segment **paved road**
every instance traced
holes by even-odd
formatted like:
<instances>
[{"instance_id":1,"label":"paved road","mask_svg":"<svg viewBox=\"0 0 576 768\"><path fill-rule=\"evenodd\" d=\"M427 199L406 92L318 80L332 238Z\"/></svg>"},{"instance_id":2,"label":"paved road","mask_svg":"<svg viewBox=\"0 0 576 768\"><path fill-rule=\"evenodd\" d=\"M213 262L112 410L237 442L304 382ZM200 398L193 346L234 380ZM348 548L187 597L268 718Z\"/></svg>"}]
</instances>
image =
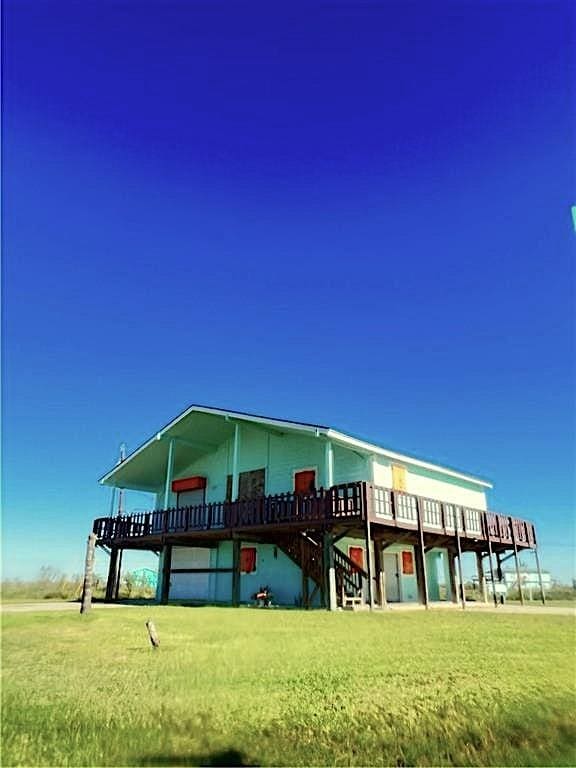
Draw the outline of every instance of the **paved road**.
<instances>
[{"instance_id":1,"label":"paved road","mask_svg":"<svg viewBox=\"0 0 576 768\"><path fill-rule=\"evenodd\" d=\"M493 603L487 604L471 602L467 602L466 606L466 610L473 612L506 613L562 615L569 615L576 616L576 606L555 606L529 605L509 604L494 606ZM389 604L388 608L393 611L423 610L423 606L417 603L403 603L401 604ZM440 602L430 604L430 610L462 610L461 606L456 604Z\"/></svg>"},{"instance_id":2,"label":"paved road","mask_svg":"<svg viewBox=\"0 0 576 768\"><path fill-rule=\"evenodd\" d=\"M48 600L40 602L17 602L0 604L0 612L4 613L21 612L29 612L74 611L79 612L80 608L80 602L71 601ZM93 603L92 608L96 610L125 607L132 607L125 604L117 603Z\"/></svg>"},{"instance_id":3,"label":"paved road","mask_svg":"<svg viewBox=\"0 0 576 768\"><path fill-rule=\"evenodd\" d=\"M469 604L466 608L476 611L500 613L544 614L563 615L569 615L576 616L576 606L554 606L532 605L515 605L507 604L496 607L493 605Z\"/></svg>"},{"instance_id":4,"label":"paved road","mask_svg":"<svg viewBox=\"0 0 576 768\"><path fill-rule=\"evenodd\" d=\"M576 607L569 606L513 605L508 604L497 606L473 603L467 603L467 610L474 612L485 612L515 614L532 614L565 615L576 616ZM80 606L79 602L57 601L52 601L11 603L0 604L0 612L5 613L60 611L80 611ZM137 607L138 604L116 603L95 603L92 607L96 611L127 607ZM424 610L421 605L414 603L389 605L390 611ZM445 603L431 604L431 610L460 610L459 606Z\"/></svg>"}]
</instances>

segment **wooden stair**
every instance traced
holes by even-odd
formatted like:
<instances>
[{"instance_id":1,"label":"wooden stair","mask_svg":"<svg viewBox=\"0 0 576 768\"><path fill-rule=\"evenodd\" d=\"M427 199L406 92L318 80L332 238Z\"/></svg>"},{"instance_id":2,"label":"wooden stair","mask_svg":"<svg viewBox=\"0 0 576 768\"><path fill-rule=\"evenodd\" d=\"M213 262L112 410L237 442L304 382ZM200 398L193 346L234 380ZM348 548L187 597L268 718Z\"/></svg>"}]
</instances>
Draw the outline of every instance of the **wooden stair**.
<instances>
[{"instance_id":1,"label":"wooden stair","mask_svg":"<svg viewBox=\"0 0 576 768\"><path fill-rule=\"evenodd\" d=\"M299 532L295 534L275 537L275 543L302 571L304 575L312 579L316 585L305 606L309 607L317 591L324 592L323 544L307 532ZM362 596L363 579L368 577L367 572L358 566L339 549L333 545L337 597L339 604L345 607L347 598L351 598L356 605L361 600ZM303 599L306 604L306 595Z\"/></svg>"}]
</instances>

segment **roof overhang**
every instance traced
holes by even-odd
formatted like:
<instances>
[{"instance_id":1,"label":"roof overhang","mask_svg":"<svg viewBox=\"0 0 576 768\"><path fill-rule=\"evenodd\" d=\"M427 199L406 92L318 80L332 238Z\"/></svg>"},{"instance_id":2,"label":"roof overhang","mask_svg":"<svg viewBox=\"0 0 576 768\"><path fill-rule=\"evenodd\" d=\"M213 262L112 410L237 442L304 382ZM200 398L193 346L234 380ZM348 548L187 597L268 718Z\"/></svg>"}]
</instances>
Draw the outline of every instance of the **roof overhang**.
<instances>
[{"instance_id":1,"label":"roof overhang","mask_svg":"<svg viewBox=\"0 0 576 768\"><path fill-rule=\"evenodd\" d=\"M382 456L389 460L437 473L484 488L491 488L492 484L486 480L443 466L393 451L322 425L280 419L198 405L192 405L134 451L123 461L100 478L100 483L118 487L157 492L164 486L170 441L187 446L187 451L174 452L174 472L175 476L198 457L215 450L223 442L234 434L235 424L248 423L282 434L293 432L325 439L368 456Z\"/></svg>"},{"instance_id":2,"label":"roof overhang","mask_svg":"<svg viewBox=\"0 0 576 768\"><path fill-rule=\"evenodd\" d=\"M460 471L393 451L348 435L333 429L327 429L326 436L331 440L369 455L379 455L391 460L430 471L435 472L487 488L493 488L492 484L487 480L460 472Z\"/></svg>"},{"instance_id":3,"label":"roof overhang","mask_svg":"<svg viewBox=\"0 0 576 768\"><path fill-rule=\"evenodd\" d=\"M239 423L248 423L282 434L289 432L305 433L318 437L329 429L323 426L261 416L197 405L192 405L129 455L126 459L107 472L99 479L101 484L131 489L157 492L164 486L170 441L174 439L176 446L181 445L186 447L186 451L174 451L174 473L175 477L193 461L203 455L216 450L219 445L234 434L235 425Z\"/></svg>"}]
</instances>

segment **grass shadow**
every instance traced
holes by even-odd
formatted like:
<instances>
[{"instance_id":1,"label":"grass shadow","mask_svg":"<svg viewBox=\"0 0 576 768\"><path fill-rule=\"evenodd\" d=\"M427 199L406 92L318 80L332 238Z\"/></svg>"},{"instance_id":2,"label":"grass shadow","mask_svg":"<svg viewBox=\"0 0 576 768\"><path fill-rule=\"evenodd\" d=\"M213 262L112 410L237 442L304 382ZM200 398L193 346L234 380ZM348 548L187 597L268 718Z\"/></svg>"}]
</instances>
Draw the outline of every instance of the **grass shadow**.
<instances>
[{"instance_id":1,"label":"grass shadow","mask_svg":"<svg viewBox=\"0 0 576 768\"><path fill-rule=\"evenodd\" d=\"M143 757L140 763L143 766L219 766L242 767L249 768L257 766L259 764L249 760L247 756L234 748L205 754L173 755L151 755Z\"/></svg>"}]
</instances>

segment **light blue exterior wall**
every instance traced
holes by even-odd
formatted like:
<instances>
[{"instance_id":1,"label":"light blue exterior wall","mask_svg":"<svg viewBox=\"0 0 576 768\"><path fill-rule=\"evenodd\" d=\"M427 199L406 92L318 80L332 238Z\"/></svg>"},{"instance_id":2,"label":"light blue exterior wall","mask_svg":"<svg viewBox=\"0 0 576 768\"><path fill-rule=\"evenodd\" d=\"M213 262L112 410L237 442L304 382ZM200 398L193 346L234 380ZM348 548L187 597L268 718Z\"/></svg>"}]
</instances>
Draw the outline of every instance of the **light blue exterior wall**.
<instances>
[{"instance_id":1,"label":"light blue exterior wall","mask_svg":"<svg viewBox=\"0 0 576 768\"><path fill-rule=\"evenodd\" d=\"M368 459L354 451L335 445L334 448L334 484L353 482L360 480L369 481L369 472Z\"/></svg>"},{"instance_id":2,"label":"light blue exterior wall","mask_svg":"<svg viewBox=\"0 0 576 768\"><path fill-rule=\"evenodd\" d=\"M328 485L325 454L325 441L315 437L288 433L281 434L258 427L242 425L240 432L239 465L237 469L241 472L265 468L265 494L273 494L291 491L294 485L294 472L303 469L315 469L317 487ZM207 478L206 502L224 502L226 495L226 478L232 471L233 441L231 437L214 451L206 454L190 463L172 478L200 475ZM335 445L334 450L334 483L368 480L368 461L353 451ZM164 504L164 488L157 493L156 506L161 509ZM169 492L169 506L176 505L176 494ZM177 445L176 450L185 452L187 447Z\"/></svg>"},{"instance_id":3,"label":"light blue exterior wall","mask_svg":"<svg viewBox=\"0 0 576 768\"><path fill-rule=\"evenodd\" d=\"M240 428L240 438L238 471L243 472L265 468L265 494L272 494L293 491L294 473L302 469L315 469L317 486L327 486L326 441L311 434L303 435L287 431L283 433L264 427L242 424ZM245 545L257 547L257 568L255 573L241 575L241 602L250 602L252 594L265 585L269 586L278 604L295 605L301 600L302 583L300 569L279 549L270 544L252 544L247 540ZM212 451L191 462L176 474L173 479L198 475L206 478L206 502L225 501L227 477L232 473L233 438L229 438ZM465 482L447 478L442 479L440 474L407 467L408 491L485 508L485 493L479 488ZM365 480L391 487L391 463L380 456L373 460L353 450L333 444L333 484ZM232 573L210 573L209 578L209 600L216 602L231 601ZM442 551L434 550L426 554L429 596L432 601L440 599L439 560L441 566ZM222 542L210 551L210 568L232 568L232 542ZM400 574L401 601L418 601L416 576ZM336 545L347 555L349 546L365 547L362 539L344 538ZM413 546L398 544L385 549L390 553L413 552ZM164 507L164 489L158 489L157 508ZM186 453L186 446L179 443L176 447L180 460ZM176 506L176 494L169 493L169 506ZM160 557L159 573L163 567ZM448 584L447 573L443 581ZM314 587L310 580L310 593Z\"/></svg>"},{"instance_id":4,"label":"light blue exterior wall","mask_svg":"<svg viewBox=\"0 0 576 768\"><path fill-rule=\"evenodd\" d=\"M418 602L419 598L418 591L418 587L415 573L411 575L402 573L400 562L400 600L403 602ZM410 552L414 559L414 547L407 544L394 544L389 546L384 550L384 554L396 554L400 556L403 551Z\"/></svg>"},{"instance_id":5,"label":"light blue exterior wall","mask_svg":"<svg viewBox=\"0 0 576 768\"><path fill-rule=\"evenodd\" d=\"M255 547L257 551L256 570L251 573L241 573L240 578L240 599L242 603L252 602L252 595L265 585L272 591L275 604L294 606L302 603L302 582L300 570L281 549L271 544L255 543L247 541L240 545L244 547ZM209 602L231 602L232 586L232 573L209 573ZM232 568L233 546L231 541L225 541L210 550L210 568ZM179 566L182 567L183 563L179 561Z\"/></svg>"},{"instance_id":6,"label":"light blue exterior wall","mask_svg":"<svg viewBox=\"0 0 576 768\"><path fill-rule=\"evenodd\" d=\"M274 595L274 602L280 605L294 606L300 604L302 599L302 582L300 569L296 565L281 549L271 544L253 543L247 540L240 545L257 549L256 571L250 574L242 573L240 577L240 597L242 604L251 602L253 594L263 586L268 586ZM429 600L434 601L440 600L440 585L439 568L447 568L445 550L436 549L426 553L426 566L428 582ZM231 602L232 586L232 573L209 573L209 601L227 603ZM225 541L210 549L210 568L232 568L232 541ZM417 602L419 598L416 576L400 573L400 594L402 602ZM365 569L367 561L365 543L363 539L345 537L337 542L336 547L346 555L349 555L349 547L359 547L363 549ZM404 551L410 551L414 558L414 547L404 544L395 544L386 548L385 553L400 554ZM309 590L311 594L315 584L309 579ZM442 581L448 583L448 571ZM319 605L319 593L314 603ZM367 591L365 587L364 596L367 600ZM162 566L162 556L160 562L160 570Z\"/></svg>"},{"instance_id":7,"label":"light blue exterior wall","mask_svg":"<svg viewBox=\"0 0 576 768\"><path fill-rule=\"evenodd\" d=\"M440 601L439 567L442 565L442 551L437 548L426 553L425 557L426 563L426 570L428 586L428 596L430 601Z\"/></svg>"},{"instance_id":8,"label":"light blue exterior wall","mask_svg":"<svg viewBox=\"0 0 576 768\"><path fill-rule=\"evenodd\" d=\"M326 440L310 435L302 435L291 432L279 433L262 426L242 424L240 428L239 473L262 468L266 470L265 493L269 495L293 490L293 476L295 471L304 468L315 468L317 473L316 478L318 486L328 486L325 449ZM399 461L395 462L381 456L374 457L373 466L370 458L356 451L333 443L334 473L333 480L335 484L365 480L387 487L392 487L392 463L406 465L407 492L462 504L481 509L486 509L486 495L483 488L470 482ZM206 502L225 501L226 492L226 478L232 471L233 438L229 438L212 451L189 463L172 478L201 475L207 478ZM158 490L156 506L160 509L164 504L164 488ZM186 445L177 444L175 448L179 455L186 454ZM176 505L176 494L169 493L169 506Z\"/></svg>"}]
</instances>

